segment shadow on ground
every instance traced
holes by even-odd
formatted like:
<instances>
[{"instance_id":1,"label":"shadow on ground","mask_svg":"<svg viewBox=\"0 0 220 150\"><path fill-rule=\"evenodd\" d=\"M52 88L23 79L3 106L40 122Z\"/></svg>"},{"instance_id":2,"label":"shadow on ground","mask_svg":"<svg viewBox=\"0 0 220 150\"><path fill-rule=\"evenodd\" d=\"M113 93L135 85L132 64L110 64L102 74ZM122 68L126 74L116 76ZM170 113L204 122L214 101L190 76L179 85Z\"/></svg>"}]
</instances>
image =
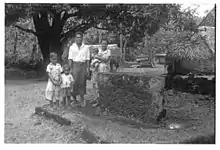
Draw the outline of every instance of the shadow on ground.
<instances>
[{"instance_id":1,"label":"shadow on ground","mask_svg":"<svg viewBox=\"0 0 220 150\"><path fill-rule=\"evenodd\" d=\"M89 117L103 119L107 121L110 121L116 123L120 125L124 125L128 126L132 128L141 129L139 128L146 129L156 129L160 127L160 126L154 124L144 123L139 123L133 120L129 120L124 118L122 118L112 115L105 115L101 114L98 116L95 115L96 108L92 107L91 103L90 105L89 103L86 107L82 108L74 108L74 111L77 111Z\"/></svg>"}]
</instances>

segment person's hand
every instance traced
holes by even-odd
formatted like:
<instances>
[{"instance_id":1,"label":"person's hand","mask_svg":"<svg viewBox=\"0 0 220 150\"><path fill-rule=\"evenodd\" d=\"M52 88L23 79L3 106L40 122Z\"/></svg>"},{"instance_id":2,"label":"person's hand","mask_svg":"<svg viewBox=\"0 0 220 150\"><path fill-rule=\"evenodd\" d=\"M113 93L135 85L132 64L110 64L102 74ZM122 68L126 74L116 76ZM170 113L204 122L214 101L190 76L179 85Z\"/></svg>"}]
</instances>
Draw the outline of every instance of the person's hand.
<instances>
[{"instance_id":1,"label":"person's hand","mask_svg":"<svg viewBox=\"0 0 220 150\"><path fill-rule=\"evenodd\" d=\"M75 82L71 82L70 85L70 87L73 87L74 83Z\"/></svg>"},{"instance_id":2,"label":"person's hand","mask_svg":"<svg viewBox=\"0 0 220 150\"><path fill-rule=\"evenodd\" d=\"M57 86L58 84L52 79L51 78L51 82L55 85Z\"/></svg>"}]
</instances>

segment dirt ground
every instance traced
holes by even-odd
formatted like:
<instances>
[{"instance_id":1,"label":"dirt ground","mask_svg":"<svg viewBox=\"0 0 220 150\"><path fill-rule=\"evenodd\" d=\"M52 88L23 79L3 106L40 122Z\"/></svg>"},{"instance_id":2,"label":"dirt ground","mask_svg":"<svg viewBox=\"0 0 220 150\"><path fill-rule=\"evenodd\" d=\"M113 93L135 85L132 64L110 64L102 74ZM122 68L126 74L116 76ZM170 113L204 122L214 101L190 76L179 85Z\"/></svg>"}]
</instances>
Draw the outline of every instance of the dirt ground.
<instances>
[{"instance_id":1,"label":"dirt ground","mask_svg":"<svg viewBox=\"0 0 220 150\"><path fill-rule=\"evenodd\" d=\"M43 105L47 103L44 99L44 92L46 85L46 81L41 81L37 79L21 79L10 78L5 81L5 143L86 143L86 141L77 137L77 127L60 126L60 125L51 120L47 120L41 117L33 115L35 107ZM150 129L144 125L133 124L125 121L112 119L103 116L98 119L101 125L103 120L105 122L110 120L114 123L109 123L108 126L113 129L117 129L121 134L120 136L114 135L120 141L124 141L125 137L127 136L134 140L137 136L140 138L129 142L135 143L139 141L141 143L139 139L150 139L148 143L162 143L171 139L185 139L193 137L197 135L201 135L214 134L215 130L215 105L213 101L209 101L206 97L188 95L185 97L187 100L183 107L177 109L173 108L169 108L167 122L173 123L186 124L188 125L188 127L177 131L164 129ZM91 113L92 109L85 109L80 111L92 119ZM88 87L88 95L86 95L87 100L91 99L91 85L89 82ZM97 121L93 126L97 128ZM178 120L178 116L182 116L182 118ZM100 126L106 127L106 124ZM107 134L107 132L103 132L103 134ZM168 142L172 144L172 141Z\"/></svg>"},{"instance_id":2,"label":"dirt ground","mask_svg":"<svg viewBox=\"0 0 220 150\"><path fill-rule=\"evenodd\" d=\"M41 82L33 80L6 80L5 89L5 143L84 143L84 141L80 139L74 139L75 132L72 131L75 129L71 129L64 126L61 126L51 120L46 120L33 114L36 106L41 106L47 103L44 99L44 93L46 82Z\"/></svg>"}]
</instances>

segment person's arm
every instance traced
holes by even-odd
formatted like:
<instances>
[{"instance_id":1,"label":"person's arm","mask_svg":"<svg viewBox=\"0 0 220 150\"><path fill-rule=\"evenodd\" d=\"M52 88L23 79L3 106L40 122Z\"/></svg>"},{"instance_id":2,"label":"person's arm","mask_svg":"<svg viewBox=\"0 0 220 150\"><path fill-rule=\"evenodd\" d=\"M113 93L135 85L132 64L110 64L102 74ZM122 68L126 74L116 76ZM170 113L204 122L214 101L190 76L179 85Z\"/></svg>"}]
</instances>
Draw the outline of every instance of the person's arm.
<instances>
[{"instance_id":1,"label":"person's arm","mask_svg":"<svg viewBox=\"0 0 220 150\"><path fill-rule=\"evenodd\" d=\"M96 59L103 60L103 58L99 55L95 55L94 58Z\"/></svg>"},{"instance_id":2,"label":"person's arm","mask_svg":"<svg viewBox=\"0 0 220 150\"><path fill-rule=\"evenodd\" d=\"M52 83L53 82L51 76L50 72L51 72L50 64L49 64L46 69L46 71L48 75L49 81L50 79Z\"/></svg>"},{"instance_id":3,"label":"person's arm","mask_svg":"<svg viewBox=\"0 0 220 150\"><path fill-rule=\"evenodd\" d=\"M68 61L70 68L72 66L72 62L73 54L71 47L73 46L70 46L68 56Z\"/></svg>"},{"instance_id":4,"label":"person's arm","mask_svg":"<svg viewBox=\"0 0 220 150\"><path fill-rule=\"evenodd\" d=\"M64 71L61 65L59 63L59 70L61 74L63 71Z\"/></svg>"},{"instance_id":5,"label":"person's arm","mask_svg":"<svg viewBox=\"0 0 220 150\"><path fill-rule=\"evenodd\" d=\"M70 77L71 84L70 82L71 87L74 85L75 81L72 75Z\"/></svg>"},{"instance_id":6,"label":"person's arm","mask_svg":"<svg viewBox=\"0 0 220 150\"><path fill-rule=\"evenodd\" d=\"M51 72L50 63L47 67L46 72L48 73L48 77L51 82L55 85L56 85L54 81L51 76Z\"/></svg>"},{"instance_id":7,"label":"person's arm","mask_svg":"<svg viewBox=\"0 0 220 150\"><path fill-rule=\"evenodd\" d=\"M71 67L72 65L72 60L70 58L68 61L69 66Z\"/></svg>"},{"instance_id":8,"label":"person's arm","mask_svg":"<svg viewBox=\"0 0 220 150\"><path fill-rule=\"evenodd\" d=\"M88 66L86 66L88 70L90 66L90 61L91 57L90 48L87 49L86 60L86 64Z\"/></svg>"},{"instance_id":9,"label":"person's arm","mask_svg":"<svg viewBox=\"0 0 220 150\"><path fill-rule=\"evenodd\" d=\"M111 54L111 51L109 50L107 50L107 54L103 55L103 57L102 58L104 62L108 62L110 58Z\"/></svg>"},{"instance_id":10,"label":"person's arm","mask_svg":"<svg viewBox=\"0 0 220 150\"><path fill-rule=\"evenodd\" d=\"M106 59L106 58L99 54L100 55L97 55L93 58L100 60L101 61L105 61Z\"/></svg>"},{"instance_id":11,"label":"person's arm","mask_svg":"<svg viewBox=\"0 0 220 150\"><path fill-rule=\"evenodd\" d=\"M55 85L56 85L56 84L52 78L51 75L51 73L48 73L48 76L51 82Z\"/></svg>"}]
</instances>

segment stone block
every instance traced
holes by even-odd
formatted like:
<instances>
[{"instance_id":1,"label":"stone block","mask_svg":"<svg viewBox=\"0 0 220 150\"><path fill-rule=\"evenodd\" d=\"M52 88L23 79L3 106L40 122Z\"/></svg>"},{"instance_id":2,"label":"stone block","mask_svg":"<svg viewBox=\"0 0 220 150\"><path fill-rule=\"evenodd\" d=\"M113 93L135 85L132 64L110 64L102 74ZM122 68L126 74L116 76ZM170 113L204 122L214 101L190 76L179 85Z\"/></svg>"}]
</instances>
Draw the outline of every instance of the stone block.
<instances>
[{"instance_id":1,"label":"stone block","mask_svg":"<svg viewBox=\"0 0 220 150\"><path fill-rule=\"evenodd\" d=\"M98 73L98 89L101 109L104 110L107 108L109 112L118 115L123 116L130 119L136 119L145 122L152 120L157 120L157 118L164 108L163 97L163 93L165 82L165 77L161 75L149 76L145 74L129 73Z\"/></svg>"}]
</instances>

